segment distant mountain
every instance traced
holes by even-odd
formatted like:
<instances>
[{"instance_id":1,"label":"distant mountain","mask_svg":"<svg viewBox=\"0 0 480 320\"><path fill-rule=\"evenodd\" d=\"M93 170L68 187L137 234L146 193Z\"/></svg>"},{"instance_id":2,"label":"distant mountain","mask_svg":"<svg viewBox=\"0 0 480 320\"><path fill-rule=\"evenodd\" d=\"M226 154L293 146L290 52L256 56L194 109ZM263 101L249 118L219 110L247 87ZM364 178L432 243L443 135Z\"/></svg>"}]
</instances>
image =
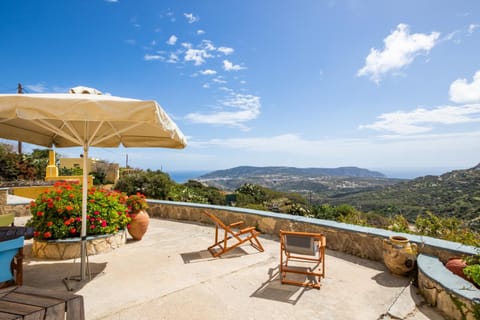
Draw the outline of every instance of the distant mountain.
<instances>
[{"instance_id":1,"label":"distant mountain","mask_svg":"<svg viewBox=\"0 0 480 320\"><path fill-rule=\"evenodd\" d=\"M323 168L307 168L285 167L279 167L271 166L265 167L243 166L233 168L224 170L218 170L201 176L200 179L230 178L234 178L252 176L281 175L288 175L308 177L328 176L347 177L352 177L387 178L384 174L366 169L355 167Z\"/></svg>"},{"instance_id":2,"label":"distant mountain","mask_svg":"<svg viewBox=\"0 0 480 320\"><path fill-rule=\"evenodd\" d=\"M229 169L216 171L200 176L197 180L211 186L226 190L234 190L247 182L263 186L274 190L300 193L323 192L334 190L347 190L370 189L399 182L399 179L388 179L382 173L365 169L354 167L326 168L307 168L285 167L265 167L242 166Z\"/></svg>"}]
</instances>

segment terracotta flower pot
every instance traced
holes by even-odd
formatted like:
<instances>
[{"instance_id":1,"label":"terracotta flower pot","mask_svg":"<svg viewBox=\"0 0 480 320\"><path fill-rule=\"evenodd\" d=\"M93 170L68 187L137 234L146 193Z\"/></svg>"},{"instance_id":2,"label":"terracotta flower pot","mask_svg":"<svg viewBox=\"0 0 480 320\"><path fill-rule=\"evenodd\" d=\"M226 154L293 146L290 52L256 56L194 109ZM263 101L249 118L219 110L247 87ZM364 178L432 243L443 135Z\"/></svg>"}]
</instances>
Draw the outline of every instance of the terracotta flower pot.
<instances>
[{"instance_id":1,"label":"terracotta flower pot","mask_svg":"<svg viewBox=\"0 0 480 320\"><path fill-rule=\"evenodd\" d=\"M132 219L129 225L128 230L129 234L131 235L134 240L141 240L143 236L146 232L148 228L149 222L149 216L147 212L143 210L140 211L136 213L131 214Z\"/></svg>"},{"instance_id":2,"label":"terracotta flower pot","mask_svg":"<svg viewBox=\"0 0 480 320\"><path fill-rule=\"evenodd\" d=\"M464 273L463 270L466 266L466 262L461 258L450 258L446 264L445 266L448 270L457 275L465 279L467 279L467 278Z\"/></svg>"}]
</instances>

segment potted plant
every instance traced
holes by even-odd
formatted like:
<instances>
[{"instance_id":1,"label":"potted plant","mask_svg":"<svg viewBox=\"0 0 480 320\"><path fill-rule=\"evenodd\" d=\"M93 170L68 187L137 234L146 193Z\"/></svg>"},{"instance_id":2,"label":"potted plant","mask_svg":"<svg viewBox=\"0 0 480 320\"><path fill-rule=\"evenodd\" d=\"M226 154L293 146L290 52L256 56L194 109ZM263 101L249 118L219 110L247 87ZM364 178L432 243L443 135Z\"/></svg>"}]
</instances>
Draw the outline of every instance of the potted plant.
<instances>
[{"instance_id":1,"label":"potted plant","mask_svg":"<svg viewBox=\"0 0 480 320\"><path fill-rule=\"evenodd\" d=\"M143 236L146 232L148 228L149 222L149 214L145 211L148 207L145 195L140 193L136 193L131 195L127 197L125 203L126 203L131 221L127 227L129 233L134 240L141 240Z\"/></svg>"},{"instance_id":2,"label":"potted plant","mask_svg":"<svg viewBox=\"0 0 480 320\"><path fill-rule=\"evenodd\" d=\"M474 255L466 257L460 258L462 257L454 257L450 259L445 265L448 270L457 275L474 284L478 288L480 288L480 248L478 253Z\"/></svg>"}]
</instances>

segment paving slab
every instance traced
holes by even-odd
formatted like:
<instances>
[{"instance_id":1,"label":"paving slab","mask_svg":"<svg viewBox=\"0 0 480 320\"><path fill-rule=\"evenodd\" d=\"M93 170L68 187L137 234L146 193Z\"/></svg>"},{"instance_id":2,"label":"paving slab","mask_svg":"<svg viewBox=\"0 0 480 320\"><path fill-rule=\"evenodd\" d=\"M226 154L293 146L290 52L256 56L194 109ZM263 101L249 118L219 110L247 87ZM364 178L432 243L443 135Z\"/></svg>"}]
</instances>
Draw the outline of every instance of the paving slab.
<instances>
[{"instance_id":1,"label":"paving slab","mask_svg":"<svg viewBox=\"0 0 480 320\"><path fill-rule=\"evenodd\" d=\"M248 244L244 245L222 258L213 258L206 249L213 241L215 229L211 226L186 222L156 219L151 219L148 231L141 241L127 241L126 245L110 252L89 257L91 272L99 274L87 282L69 282L75 289L75 293L84 295L86 319L314 319L383 319L398 317L415 320L434 319L444 319L434 310L411 297L415 291L408 278L391 275L382 263L363 259L339 252L327 250L326 259L326 276L319 290L281 284L278 276L279 254L279 240L267 235L259 237L266 251L260 253ZM73 260L57 261L40 261L28 255L31 244L27 241L25 246L24 285L59 290L67 290L63 280L66 276L79 274L79 264Z\"/></svg>"}]
</instances>

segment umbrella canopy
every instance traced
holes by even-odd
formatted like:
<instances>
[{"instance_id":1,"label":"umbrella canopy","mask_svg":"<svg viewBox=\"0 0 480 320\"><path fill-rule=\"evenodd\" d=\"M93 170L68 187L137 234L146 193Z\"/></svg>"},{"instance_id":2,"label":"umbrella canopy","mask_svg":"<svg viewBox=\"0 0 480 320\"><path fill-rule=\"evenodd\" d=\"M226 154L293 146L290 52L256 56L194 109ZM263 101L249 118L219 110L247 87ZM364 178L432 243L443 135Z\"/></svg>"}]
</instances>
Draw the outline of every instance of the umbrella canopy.
<instances>
[{"instance_id":1,"label":"umbrella canopy","mask_svg":"<svg viewBox=\"0 0 480 320\"><path fill-rule=\"evenodd\" d=\"M81 247L81 280L85 279L86 235L87 187L88 172L86 172L89 147L117 147L121 145L128 147L147 147L184 148L186 144L186 139L176 125L155 101L145 101L98 94L97 90L81 87L70 89L71 94L0 94L0 137L5 139L16 140L47 147L83 147L83 177Z\"/></svg>"},{"instance_id":2,"label":"umbrella canopy","mask_svg":"<svg viewBox=\"0 0 480 320\"><path fill-rule=\"evenodd\" d=\"M0 94L0 137L8 139L22 141L47 147L70 147L87 145L93 147L117 147L121 145L128 147L153 147L182 148L186 146L186 141L183 135L176 125L155 101L144 101L104 95L85 94Z\"/></svg>"}]
</instances>

